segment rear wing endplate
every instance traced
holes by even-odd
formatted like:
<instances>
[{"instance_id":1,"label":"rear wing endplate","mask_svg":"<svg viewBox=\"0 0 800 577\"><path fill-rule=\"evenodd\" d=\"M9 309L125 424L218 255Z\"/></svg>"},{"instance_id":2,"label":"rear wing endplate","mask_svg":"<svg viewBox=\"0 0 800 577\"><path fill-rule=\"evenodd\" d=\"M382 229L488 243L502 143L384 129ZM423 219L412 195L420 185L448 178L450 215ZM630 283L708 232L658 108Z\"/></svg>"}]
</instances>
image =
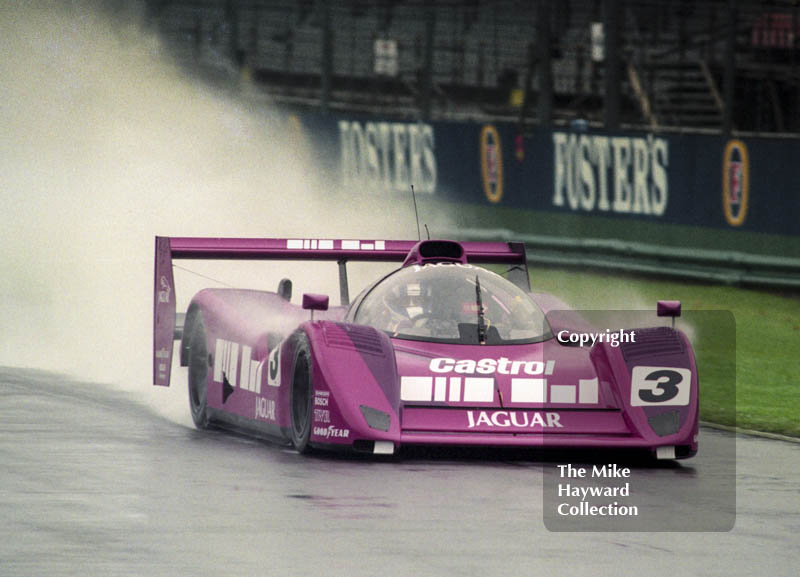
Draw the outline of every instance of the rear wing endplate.
<instances>
[{"instance_id":1,"label":"rear wing endplate","mask_svg":"<svg viewBox=\"0 0 800 577\"><path fill-rule=\"evenodd\" d=\"M176 330L176 303L172 259L232 260L302 260L335 261L339 263L340 286L343 305L348 303L348 290L345 265L347 261L402 262L418 241L397 240L220 238L183 237L155 237L154 307L154 343L153 372L155 385L169 386L174 337L181 332ZM515 242L461 242L468 262L478 264L511 264L507 279L526 290L530 290L526 256L524 244Z\"/></svg>"}]
</instances>

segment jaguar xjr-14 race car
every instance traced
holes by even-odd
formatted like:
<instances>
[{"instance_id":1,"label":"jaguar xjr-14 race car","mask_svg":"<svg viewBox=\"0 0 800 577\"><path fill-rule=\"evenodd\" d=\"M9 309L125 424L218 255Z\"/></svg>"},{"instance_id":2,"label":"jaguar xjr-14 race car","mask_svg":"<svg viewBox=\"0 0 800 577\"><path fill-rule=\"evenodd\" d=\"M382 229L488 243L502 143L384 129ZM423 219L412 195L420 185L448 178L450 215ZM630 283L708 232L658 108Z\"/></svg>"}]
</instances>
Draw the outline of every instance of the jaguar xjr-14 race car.
<instances>
[{"instance_id":1,"label":"jaguar xjr-14 race car","mask_svg":"<svg viewBox=\"0 0 800 577\"><path fill-rule=\"evenodd\" d=\"M697 453L698 381L693 350L685 334L667 326L637 329L635 342L613 341L608 331L577 339L579 326L552 326L549 314L566 306L548 294L531 292L524 245L519 243L313 239L156 238L154 326L154 384L169 386L174 339L178 339L180 364L188 367L190 409L196 427L225 426L293 445L300 453L321 447L388 455L407 445L432 445L609 448L646 449L659 458L687 458ZM292 282L284 278L275 291L204 288L193 297L184 316L176 314L172 259L258 259L338 262L341 304L331 307L326 295L304 294L300 305L291 302ZM350 301L346 266L349 261L398 262L401 267L379 279ZM658 316L679 316L678 301L659 301ZM507 271L499 275L479 265L502 265Z\"/></svg>"}]
</instances>

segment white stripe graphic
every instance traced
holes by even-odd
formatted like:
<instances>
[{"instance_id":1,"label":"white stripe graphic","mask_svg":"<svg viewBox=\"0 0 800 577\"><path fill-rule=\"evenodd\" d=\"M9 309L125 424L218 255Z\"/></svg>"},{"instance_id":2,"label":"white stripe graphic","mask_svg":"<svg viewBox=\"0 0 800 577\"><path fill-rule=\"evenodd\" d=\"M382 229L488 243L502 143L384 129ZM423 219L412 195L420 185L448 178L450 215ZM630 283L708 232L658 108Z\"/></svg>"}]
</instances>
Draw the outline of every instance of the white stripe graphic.
<instances>
[{"instance_id":1,"label":"white stripe graphic","mask_svg":"<svg viewBox=\"0 0 800 577\"><path fill-rule=\"evenodd\" d=\"M466 402L492 402L494 399L494 378L482 378L466 377L464 384L464 396L463 400Z\"/></svg>"},{"instance_id":2,"label":"white stripe graphic","mask_svg":"<svg viewBox=\"0 0 800 577\"><path fill-rule=\"evenodd\" d=\"M229 374L229 370L230 346L230 341L223 341L224 345L223 349L222 366L222 376L219 382L223 382Z\"/></svg>"},{"instance_id":3,"label":"white stripe graphic","mask_svg":"<svg viewBox=\"0 0 800 577\"><path fill-rule=\"evenodd\" d=\"M230 343L229 369L227 376L229 384L233 387L237 386L237 369L238 361L239 343Z\"/></svg>"},{"instance_id":4,"label":"white stripe graphic","mask_svg":"<svg viewBox=\"0 0 800 577\"><path fill-rule=\"evenodd\" d=\"M570 403L574 404L576 401L576 387L573 385L550 385L550 403Z\"/></svg>"},{"instance_id":5,"label":"white stripe graphic","mask_svg":"<svg viewBox=\"0 0 800 577\"><path fill-rule=\"evenodd\" d=\"M221 363L221 375L219 383L223 381L228 373L228 361L230 353L230 342L223 340L223 345Z\"/></svg>"},{"instance_id":6,"label":"white stripe graphic","mask_svg":"<svg viewBox=\"0 0 800 577\"><path fill-rule=\"evenodd\" d=\"M511 402L516 403L545 403L545 392L546 380L539 378L512 378L511 385Z\"/></svg>"},{"instance_id":7,"label":"white stripe graphic","mask_svg":"<svg viewBox=\"0 0 800 577\"><path fill-rule=\"evenodd\" d=\"M261 391L261 380L263 372L263 366L266 361L260 362L252 359L253 352L251 346L243 345L222 339L217 339L215 345L213 380L221 384L225 378L231 386L258 393ZM241 369L239 369L239 349L240 345L242 350ZM241 371L238 380L236 374Z\"/></svg>"},{"instance_id":8,"label":"white stripe graphic","mask_svg":"<svg viewBox=\"0 0 800 577\"><path fill-rule=\"evenodd\" d=\"M451 377L449 387L449 395L448 400L451 402L459 402L461 399L461 377Z\"/></svg>"},{"instance_id":9,"label":"white stripe graphic","mask_svg":"<svg viewBox=\"0 0 800 577\"><path fill-rule=\"evenodd\" d=\"M385 242L381 240L382 241L376 241L375 244L375 249L378 250L385 250Z\"/></svg>"},{"instance_id":10,"label":"white stripe graphic","mask_svg":"<svg viewBox=\"0 0 800 577\"><path fill-rule=\"evenodd\" d=\"M290 239L288 240L287 241L287 249L302 249L303 245L303 241L299 239Z\"/></svg>"},{"instance_id":11,"label":"white stripe graphic","mask_svg":"<svg viewBox=\"0 0 800 577\"><path fill-rule=\"evenodd\" d=\"M319 249L324 250L332 250L333 248L333 240L320 240L319 243Z\"/></svg>"},{"instance_id":12,"label":"white stripe graphic","mask_svg":"<svg viewBox=\"0 0 800 577\"><path fill-rule=\"evenodd\" d=\"M360 241L356 240L341 240L341 248L344 250L359 250L360 246Z\"/></svg>"},{"instance_id":13,"label":"white stripe graphic","mask_svg":"<svg viewBox=\"0 0 800 577\"><path fill-rule=\"evenodd\" d=\"M242 349L241 374L241 388L252 391L250 379L252 348L243 344Z\"/></svg>"},{"instance_id":14,"label":"white stripe graphic","mask_svg":"<svg viewBox=\"0 0 800 577\"><path fill-rule=\"evenodd\" d=\"M598 378L592 379L579 379L579 403L589 403L594 404L598 403Z\"/></svg>"},{"instance_id":15,"label":"white stripe graphic","mask_svg":"<svg viewBox=\"0 0 800 577\"><path fill-rule=\"evenodd\" d=\"M253 360L251 366L255 365L254 369L255 370L251 369L251 378L254 372L255 374L255 380L254 384L251 380L251 389L249 390L254 390L257 394L261 394L261 384L264 362L259 363Z\"/></svg>"},{"instance_id":16,"label":"white stripe graphic","mask_svg":"<svg viewBox=\"0 0 800 577\"><path fill-rule=\"evenodd\" d=\"M446 395L447 377L435 377L434 401L441 402L445 401Z\"/></svg>"},{"instance_id":17,"label":"white stripe graphic","mask_svg":"<svg viewBox=\"0 0 800 577\"><path fill-rule=\"evenodd\" d=\"M433 378L422 376L403 376L401 379L401 400L406 401L431 401Z\"/></svg>"},{"instance_id":18,"label":"white stripe graphic","mask_svg":"<svg viewBox=\"0 0 800 577\"><path fill-rule=\"evenodd\" d=\"M217 339L215 344L214 367L214 381L220 383L222 382L222 378L225 341L221 339Z\"/></svg>"}]
</instances>

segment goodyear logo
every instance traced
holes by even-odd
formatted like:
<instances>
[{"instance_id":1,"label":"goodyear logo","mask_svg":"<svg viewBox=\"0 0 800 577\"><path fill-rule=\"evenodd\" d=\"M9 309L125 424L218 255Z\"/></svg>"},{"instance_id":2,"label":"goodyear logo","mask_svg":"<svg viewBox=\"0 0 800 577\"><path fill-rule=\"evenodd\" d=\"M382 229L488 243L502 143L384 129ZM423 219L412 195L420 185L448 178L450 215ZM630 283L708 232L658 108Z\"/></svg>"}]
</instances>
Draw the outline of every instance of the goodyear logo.
<instances>
[{"instance_id":1,"label":"goodyear logo","mask_svg":"<svg viewBox=\"0 0 800 577\"><path fill-rule=\"evenodd\" d=\"M502 154L501 143L498 131L493 125L486 125L482 128L480 143L481 171L483 188L487 199L492 203L497 203L501 200L503 193L503 185Z\"/></svg>"},{"instance_id":2,"label":"goodyear logo","mask_svg":"<svg viewBox=\"0 0 800 577\"><path fill-rule=\"evenodd\" d=\"M732 140L727 143L723 156L723 175L722 199L725 218L729 225L736 227L740 226L745 220L747 214L749 194L749 164L747 148L744 142L737 140Z\"/></svg>"}]
</instances>

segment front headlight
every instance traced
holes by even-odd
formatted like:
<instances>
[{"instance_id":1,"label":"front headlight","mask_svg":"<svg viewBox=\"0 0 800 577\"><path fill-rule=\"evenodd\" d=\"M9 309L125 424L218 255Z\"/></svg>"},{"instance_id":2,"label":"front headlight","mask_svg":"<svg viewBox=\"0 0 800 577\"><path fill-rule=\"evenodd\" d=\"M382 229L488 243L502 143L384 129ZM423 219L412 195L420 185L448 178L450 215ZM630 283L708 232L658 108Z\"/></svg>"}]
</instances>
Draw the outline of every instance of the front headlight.
<instances>
[{"instance_id":1,"label":"front headlight","mask_svg":"<svg viewBox=\"0 0 800 577\"><path fill-rule=\"evenodd\" d=\"M671 410L649 418L648 421L650 426L656 434L662 437L678 432L680 425L680 413L676 410Z\"/></svg>"},{"instance_id":2,"label":"front headlight","mask_svg":"<svg viewBox=\"0 0 800 577\"><path fill-rule=\"evenodd\" d=\"M365 405L361 405L360 409L366 421L370 428L383 431L388 431L390 426L391 416L384 412Z\"/></svg>"}]
</instances>

